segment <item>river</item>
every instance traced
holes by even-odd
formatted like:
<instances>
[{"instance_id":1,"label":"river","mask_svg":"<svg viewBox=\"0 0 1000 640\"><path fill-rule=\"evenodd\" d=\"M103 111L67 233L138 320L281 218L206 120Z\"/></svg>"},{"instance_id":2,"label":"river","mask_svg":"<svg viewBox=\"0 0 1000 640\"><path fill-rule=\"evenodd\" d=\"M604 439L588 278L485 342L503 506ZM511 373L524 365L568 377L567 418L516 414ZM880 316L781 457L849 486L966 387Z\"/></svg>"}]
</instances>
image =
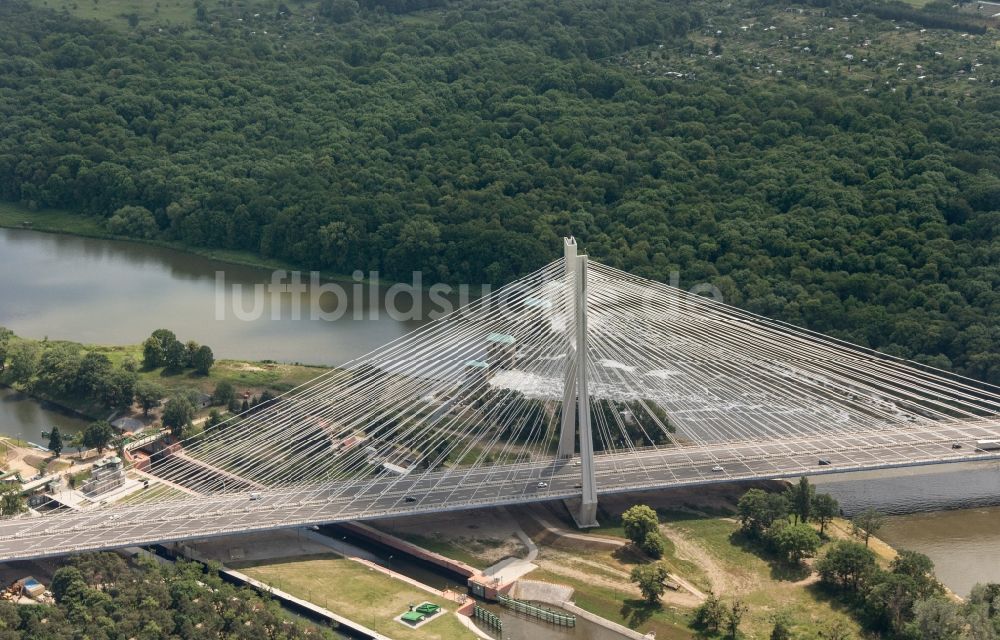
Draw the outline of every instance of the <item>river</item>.
<instances>
[{"instance_id":1,"label":"river","mask_svg":"<svg viewBox=\"0 0 1000 640\"><path fill-rule=\"evenodd\" d=\"M71 435L81 431L87 423L83 420L73 416L47 403L40 403L26 395L7 388L0 387L0 435L7 435L41 445L47 445L47 440L41 433L51 431L52 427L58 427L62 434Z\"/></svg>"},{"instance_id":2,"label":"river","mask_svg":"<svg viewBox=\"0 0 1000 640\"><path fill-rule=\"evenodd\" d=\"M890 515L879 536L894 547L918 551L929 556L935 565L935 573L942 582L958 595L966 596L974 584L981 582L1000 582L1000 562L995 558L1000 545L1000 462L982 462L816 477L817 490L830 493L836 497L847 515L872 507Z\"/></svg>"},{"instance_id":3,"label":"river","mask_svg":"<svg viewBox=\"0 0 1000 640\"><path fill-rule=\"evenodd\" d=\"M158 327L170 328L181 338L210 345L218 357L337 365L361 355L418 327L424 320L388 315L385 288L373 292L366 286L345 285L339 320L312 318L317 288L309 286L296 295L263 296L257 318L243 321L234 310L234 299L243 311L254 308L253 286L271 283L272 271L233 265L161 247L22 230L0 229L0 324L30 338L48 337L103 344L131 344L140 342ZM1000 581L1000 562L993 560L1000 541L1000 509L992 508L1000 504L1000 466L995 463L824 477L815 482L836 495L848 513L872 506L894 514L881 534L890 544L925 552L935 561L940 578L956 592L964 595L975 581ZM54 424L72 433L83 423L8 390L0 390L0 433L42 443L41 432ZM337 300L328 295L319 302L324 312L331 312ZM220 271L225 279L220 314L217 278ZM433 308L426 294L418 297L425 313ZM232 291L234 283L242 286L240 295ZM403 316L410 310L403 295Z\"/></svg>"},{"instance_id":4,"label":"river","mask_svg":"<svg viewBox=\"0 0 1000 640\"><path fill-rule=\"evenodd\" d=\"M386 309L386 287L373 289L366 283L326 283L327 288L336 287L344 294L340 297L309 285L309 273L301 274L304 290L298 294L269 292L273 271L230 264L158 246L13 229L0 229L0 325L31 339L48 337L97 344L138 344L157 328L169 328L183 341L192 340L211 346L217 358L272 360L334 366L357 357L418 327L423 321L404 317L413 315L414 305L404 291L391 298L398 310ZM419 298L421 316L438 309L425 291ZM342 315L338 320L322 319L319 314ZM280 281L279 286L289 284L290 274ZM222 274L222 287L218 285L218 274Z\"/></svg>"}]
</instances>

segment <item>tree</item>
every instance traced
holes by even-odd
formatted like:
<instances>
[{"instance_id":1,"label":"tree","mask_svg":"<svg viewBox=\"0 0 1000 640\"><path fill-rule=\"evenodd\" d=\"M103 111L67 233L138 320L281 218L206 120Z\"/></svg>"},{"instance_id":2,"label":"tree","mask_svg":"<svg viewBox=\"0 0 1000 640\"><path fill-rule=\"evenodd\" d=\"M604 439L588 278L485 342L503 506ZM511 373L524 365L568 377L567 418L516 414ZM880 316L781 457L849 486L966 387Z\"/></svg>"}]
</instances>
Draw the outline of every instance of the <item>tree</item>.
<instances>
[{"instance_id":1,"label":"tree","mask_svg":"<svg viewBox=\"0 0 1000 640\"><path fill-rule=\"evenodd\" d=\"M144 380L140 380L136 386L135 397L143 411L143 416L148 416L149 411L159 405L162 399L166 394L164 388L154 382Z\"/></svg>"},{"instance_id":2,"label":"tree","mask_svg":"<svg viewBox=\"0 0 1000 640\"><path fill-rule=\"evenodd\" d=\"M193 366L193 362L195 355L200 347L200 345L196 341L190 340L185 343L185 362L186 366Z\"/></svg>"},{"instance_id":3,"label":"tree","mask_svg":"<svg viewBox=\"0 0 1000 640\"><path fill-rule=\"evenodd\" d=\"M799 563L803 558L812 557L820 547L821 541L816 531L810 525L800 523L783 527L776 532L772 541L777 550L786 557L787 561L794 564Z\"/></svg>"},{"instance_id":4,"label":"tree","mask_svg":"<svg viewBox=\"0 0 1000 640\"><path fill-rule=\"evenodd\" d=\"M73 586L79 585L86 586L86 583L80 570L74 566L63 566L56 570L53 575L51 583L51 591L57 603L62 603Z\"/></svg>"},{"instance_id":5,"label":"tree","mask_svg":"<svg viewBox=\"0 0 1000 640\"><path fill-rule=\"evenodd\" d=\"M321 15L328 17L333 21L339 23L347 22L353 19L359 10L359 3L355 0L321 0L319 11Z\"/></svg>"},{"instance_id":6,"label":"tree","mask_svg":"<svg viewBox=\"0 0 1000 640\"><path fill-rule=\"evenodd\" d=\"M665 567L659 563L644 565L640 565L633 568L630 577L631 581L637 584L645 600L650 603L656 603L666 590L666 581L668 577L668 573Z\"/></svg>"},{"instance_id":7,"label":"tree","mask_svg":"<svg viewBox=\"0 0 1000 640\"><path fill-rule=\"evenodd\" d=\"M695 609L691 623L693 627L710 633L716 633L722 624L725 613L724 608L720 600L714 593L710 591L704 602Z\"/></svg>"},{"instance_id":8,"label":"tree","mask_svg":"<svg viewBox=\"0 0 1000 640\"><path fill-rule=\"evenodd\" d=\"M852 529L852 534L863 540L867 547L870 537L874 535L884 526L885 520L885 516L873 508L869 508L858 514L851 519Z\"/></svg>"},{"instance_id":9,"label":"tree","mask_svg":"<svg viewBox=\"0 0 1000 640\"><path fill-rule=\"evenodd\" d=\"M759 538L773 522L788 515L788 500L783 494L775 493L769 493L759 489L749 489L740 499L738 503L738 512L742 530L747 534Z\"/></svg>"},{"instance_id":10,"label":"tree","mask_svg":"<svg viewBox=\"0 0 1000 640\"><path fill-rule=\"evenodd\" d=\"M662 536L657 532L650 532L647 535L641 546L642 551L651 558L658 559L662 557L665 550L665 542Z\"/></svg>"},{"instance_id":11,"label":"tree","mask_svg":"<svg viewBox=\"0 0 1000 640\"><path fill-rule=\"evenodd\" d=\"M728 638L735 640L738 638L739 630L743 618L749 610L748 606L738 599L734 599L730 606L726 609L724 619L724 626Z\"/></svg>"},{"instance_id":12,"label":"tree","mask_svg":"<svg viewBox=\"0 0 1000 640\"><path fill-rule=\"evenodd\" d=\"M215 388L212 395L212 400L214 404L227 407L232 403L235 398L235 391L234 387L230 382L223 380L218 383Z\"/></svg>"},{"instance_id":13,"label":"tree","mask_svg":"<svg viewBox=\"0 0 1000 640\"><path fill-rule=\"evenodd\" d=\"M641 547L650 533L659 533L659 520L655 511L647 505L633 505L622 514L621 520L625 535L634 545Z\"/></svg>"},{"instance_id":14,"label":"tree","mask_svg":"<svg viewBox=\"0 0 1000 640\"><path fill-rule=\"evenodd\" d=\"M964 626L964 622L959 614L958 606L954 603L942 598L932 598L914 603L914 619L911 625L915 632L915 636L923 640L957 640L961 637Z\"/></svg>"},{"instance_id":15,"label":"tree","mask_svg":"<svg viewBox=\"0 0 1000 640\"><path fill-rule=\"evenodd\" d=\"M824 555L815 565L822 581L834 586L848 589L856 593L877 570L876 556L868 547L852 541L842 540L832 544Z\"/></svg>"},{"instance_id":16,"label":"tree","mask_svg":"<svg viewBox=\"0 0 1000 640\"><path fill-rule=\"evenodd\" d=\"M4 371L10 339L14 335L13 332L5 327L0 326L0 371Z\"/></svg>"},{"instance_id":17,"label":"tree","mask_svg":"<svg viewBox=\"0 0 1000 640\"><path fill-rule=\"evenodd\" d=\"M159 340L154 337L149 337L143 343L143 365L145 369L154 369L163 365L164 361L164 352L163 347Z\"/></svg>"},{"instance_id":18,"label":"tree","mask_svg":"<svg viewBox=\"0 0 1000 640\"><path fill-rule=\"evenodd\" d=\"M177 340L173 340L164 346L164 350L163 363L166 370L173 372L180 371L187 365L186 350L184 344Z\"/></svg>"},{"instance_id":19,"label":"tree","mask_svg":"<svg viewBox=\"0 0 1000 640\"><path fill-rule=\"evenodd\" d=\"M5 518L18 515L27 511L26 499L21 493L20 487L15 484L9 483L0 484L0 516Z\"/></svg>"},{"instance_id":20,"label":"tree","mask_svg":"<svg viewBox=\"0 0 1000 640\"><path fill-rule=\"evenodd\" d=\"M159 230L154 216L147 208L139 206L125 206L120 208L107 220L106 225L109 232L115 235L119 235L142 239L148 239L154 237ZM130 24L135 27L138 23L138 15L133 13L129 17ZM131 24L134 17L135 23Z\"/></svg>"},{"instance_id":21,"label":"tree","mask_svg":"<svg viewBox=\"0 0 1000 640\"><path fill-rule=\"evenodd\" d=\"M792 640L790 625L784 616L776 616L770 636L770 640Z\"/></svg>"},{"instance_id":22,"label":"tree","mask_svg":"<svg viewBox=\"0 0 1000 640\"><path fill-rule=\"evenodd\" d=\"M83 445L88 448L95 448L100 456L115 436L115 429L106 421L98 421L92 423L87 426L83 434Z\"/></svg>"},{"instance_id":23,"label":"tree","mask_svg":"<svg viewBox=\"0 0 1000 640\"><path fill-rule=\"evenodd\" d=\"M181 437L184 427L190 424L195 412L194 408L189 399L182 395L176 395L167 400L163 411L162 420L163 425L169 428L175 437Z\"/></svg>"},{"instance_id":24,"label":"tree","mask_svg":"<svg viewBox=\"0 0 1000 640\"><path fill-rule=\"evenodd\" d=\"M905 576L912 580L910 589L916 599L926 599L943 593L943 588L934 575L934 565L931 559L925 554L910 550L901 549L890 564L890 570L893 574Z\"/></svg>"},{"instance_id":25,"label":"tree","mask_svg":"<svg viewBox=\"0 0 1000 640\"><path fill-rule=\"evenodd\" d=\"M60 432L58 426L53 426L52 430L50 433L48 445L49 450L54 452L56 457L59 457L63 448L63 440Z\"/></svg>"},{"instance_id":26,"label":"tree","mask_svg":"<svg viewBox=\"0 0 1000 640\"><path fill-rule=\"evenodd\" d=\"M812 502L811 513L813 518L820 526L820 534L825 536L825 528L839 512L839 505L836 499L829 494L822 493L814 495Z\"/></svg>"},{"instance_id":27,"label":"tree","mask_svg":"<svg viewBox=\"0 0 1000 640\"><path fill-rule=\"evenodd\" d=\"M792 512L795 517L797 522L806 523L809 521L815 490L804 475L795 486L790 489L790 503L792 508Z\"/></svg>"},{"instance_id":28,"label":"tree","mask_svg":"<svg viewBox=\"0 0 1000 640\"><path fill-rule=\"evenodd\" d=\"M208 375L210 370L214 363L214 356L212 351L207 345L202 345L197 349L192 357L190 364L200 375Z\"/></svg>"},{"instance_id":29,"label":"tree","mask_svg":"<svg viewBox=\"0 0 1000 640\"><path fill-rule=\"evenodd\" d=\"M212 409L209 413L205 426L206 430L217 426L222 422L222 418L220 414L216 409Z\"/></svg>"},{"instance_id":30,"label":"tree","mask_svg":"<svg viewBox=\"0 0 1000 640\"><path fill-rule=\"evenodd\" d=\"M819 631L819 636L824 640L851 640L852 635L846 624L842 621L838 620L823 630Z\"/></svg>"},{"instance_id":31,"label":"tree","mask_svg":"<svg viewBox=\"0 0 1000 640\"><path fill-rule=\"evenodd\" d=\"M32 381L38 370L40 354L40 348L33 342L22 341L9 346L7 352L6 370L9 374L12 382L20 384L26 388L30 388Z\"/></svg>"},{"instance_id":32,"label":"tree","mask_svg":"<svg viewBox=\"0 0 1000 640\"><path fill-rule=\"evenodd\" d=\"M131 406L135 397L138 383L138 374L121 368L110 373L104 381L101 391L101 398L107 406L116 409L126 408Z\"/></svg>"}]
</instances>

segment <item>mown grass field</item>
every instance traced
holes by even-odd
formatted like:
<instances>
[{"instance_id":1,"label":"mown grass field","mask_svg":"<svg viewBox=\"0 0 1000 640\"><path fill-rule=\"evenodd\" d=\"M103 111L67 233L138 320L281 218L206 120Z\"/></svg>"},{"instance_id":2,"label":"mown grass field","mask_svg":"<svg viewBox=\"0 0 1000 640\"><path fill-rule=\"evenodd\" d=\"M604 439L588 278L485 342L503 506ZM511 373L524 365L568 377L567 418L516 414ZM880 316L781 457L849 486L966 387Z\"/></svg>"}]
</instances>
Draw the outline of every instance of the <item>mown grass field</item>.
<instances>
[{"instance_id":1,"label":"mown grass field","mask_svg":"<svg viewBox=\"0 0 1000 640\"><path fill-rule=\"evenodd\" d=\"M462 626L453 614L456 604L437 597L350 560L331 555L284 561L273 561L237 566L238 570L254 578L342 615L397 640L456 640L475 639L474 635ZM448 609L447 613L415 630L392 619L406 610L410 604L415 605L428 601Z\"/></svg>"}]
</instances>

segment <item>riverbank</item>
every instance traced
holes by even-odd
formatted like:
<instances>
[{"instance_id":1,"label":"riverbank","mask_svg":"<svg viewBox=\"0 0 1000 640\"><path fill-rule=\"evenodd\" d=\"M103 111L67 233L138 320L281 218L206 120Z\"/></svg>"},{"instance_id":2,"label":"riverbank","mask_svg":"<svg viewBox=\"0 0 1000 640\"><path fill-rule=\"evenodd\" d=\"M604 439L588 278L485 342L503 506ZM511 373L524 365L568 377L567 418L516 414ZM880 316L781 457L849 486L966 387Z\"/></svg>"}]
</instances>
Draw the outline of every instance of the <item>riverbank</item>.
<instances>
[{"instance_id":1,"label":"riverbank","mask_svg":"<svg viewBox=\"0 0 1000 640\"><path fill-rule=\"evenodd\" d=\"M577 531L561 503L553 503L383 520L377 526L411 542L478 567L496 562L499 556L522 557L529 551L518 543L515 531L524 530L539 550L531 562L538 567L523 579L572 588L575 607L643 634L654 631L658 640L689 640L698 636L691 626L693 612L710 591L728 603L738 599L751 607L741 627L745 637L769 637L776 613L785 615L800 635L841 624L859 635L862 629L853 616L819 587L811 562L792 568L762 552L739 535L739 525L734 516L736 502L748 486L736 484L601 497L602 527L584 532ZM666 591L658 604L647 604L630 578L631 569L649 560L631 550L618 519L623 510L636 503L650 505L659 513L666 548L662 560L679 589ZM883 566L888 565L896 550L874 538L871 542ZM849 524L839 518L826 544L849 534ZM779 489L783 483L765 483L771 489Z\"/></svg>"},{"instance_id":2,"label":"riverbank","mask_svg":"<svg viewBox=\"0 0 1000 640\"><path fill-rule=\"evenodd\" d=\"M214 407L224 412L228 407L211 405L209 399L221 383L231 385L238 401L259 397L266 392L275 395L283 394L331 370L327 367L298 364L287 364L270 361L221 360L214 363L206 376L190 370L171 372L161 367L150 369L139 368L136 372L140 381L153 382L163 389L165 397L180 392L190 392L206 399L197 408L199 414L206 415ZM46 403L71 416L86 420L104 420L113 415L119 417L132 417L142 422L150 422L139 406L133 405L126 409L115 411L91 397L53 393L38 385L27 386L12 384L9 370L0 374L0 387L9 388L26 395L41 403ZM53 346L74 348L80 353L94 353L106 356L116 370L129 360L141 366L143 349L141 345L114 346L85 344L59 340L36 340L13 335L9 344L30 343L42 351ZM12 431L10 427L0 424L0 431ZM154 408L150 413L155 419L159 410Z\"/></svg>"},{"instance_id":3,"label":"riverbank","mask_svg":"<svg viewBox=\"0 0 1000 640\"><path fill-rule=\"evenodd\" d=\"M71 235L81 237L140 244L169 249L232 265L270 271L280 270L317 272L322 282L360 283L370 284L369 273L364 272L361 280L355 279L352 274L343 274L315 268L311 265L302 265L272 258L266 258L248 251L198 247L183 243L154 238L135 238L111 234L104 227L101 218L77 214L63 210L31 210L19 204L0 201L0 228L5 228ZM387 286L398 283L397 281L380 277L377 284ZM420 290L427 291L435 283L429 282L420 286Z\"/></svg>"}]
</instances>

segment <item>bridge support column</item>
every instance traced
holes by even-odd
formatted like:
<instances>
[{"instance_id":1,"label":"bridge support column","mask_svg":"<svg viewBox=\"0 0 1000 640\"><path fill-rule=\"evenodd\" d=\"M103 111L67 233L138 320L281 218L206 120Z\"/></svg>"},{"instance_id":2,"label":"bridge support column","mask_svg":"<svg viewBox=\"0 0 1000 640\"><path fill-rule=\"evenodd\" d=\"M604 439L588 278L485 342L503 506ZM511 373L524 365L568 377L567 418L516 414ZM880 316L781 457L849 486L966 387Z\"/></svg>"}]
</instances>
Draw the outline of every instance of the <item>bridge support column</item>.
<instances>
[{"instance_id":1,"label":"bridge support column","mask_svg":"<svg viewBox=\"0 0 1000 640\"><path fill-rule=\"evenodd\" d=\"M579 436L582 479L582 497L577 522L579 527L596 527L597 499L593 441L590 410L587 372L588 356L587 295L587 278L588 256L582 255L577 258L578 264L577 268L575 292L576 300L576 359Z\"/></svg>"},{"instance_id":2,"label":"bridge support column","mask_svg":"<svg viewBox=\"0 0 1000 640\"><path fill-rule=\"evenodd\" d=\"M579 527L596 527L597 498L593 443L587 374L588 347L587 304L587 255L577 255L577 246L574 239L566 238L564 247L566 284L571 287L567 307L567 333L572 332L566 366L560 439L557 454L559 458L573 457L578 431L581 475L581 502L578 510L569 507Z\"/></svg>"},{"instance_id":3,"label":"bridge support column","mask_svg":"<svg viewBox=\"0 0 1000 640\"><path fill-rule=\"evenodd\" d=\"M576 273L578 266L577 246L574 238L566 238L564 242L565 286L573 294L567 296L563 312L565 320L565 329L568 337L569 347L567 354L562 409L560 437L557 453L557 458L568 458L574 456L576 445L576 410L574 406L576 399L576 380L575 319L577 314L576 303Z\"/></svg>"}]
</instances>

